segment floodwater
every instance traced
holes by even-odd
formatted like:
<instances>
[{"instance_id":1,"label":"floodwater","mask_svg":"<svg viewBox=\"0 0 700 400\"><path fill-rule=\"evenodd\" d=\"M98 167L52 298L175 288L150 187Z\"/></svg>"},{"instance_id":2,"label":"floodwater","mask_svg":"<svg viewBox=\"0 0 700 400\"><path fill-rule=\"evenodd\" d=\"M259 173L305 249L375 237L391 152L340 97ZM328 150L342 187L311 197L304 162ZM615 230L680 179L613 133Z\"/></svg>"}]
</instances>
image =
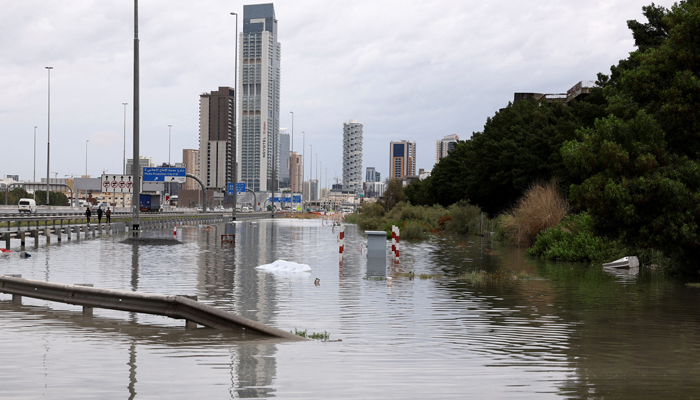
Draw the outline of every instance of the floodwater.
<instances>
[{"instance_id":1,"label":"floodwater","mask_svg":"<svg viewBox=\"0 0 700 400\"><path fill-rule=\"evenodd\" d=\"M643 270L639 277L626 278L607 274L597 265L534 262L525 258L521 249L503 246L486 238L444 235L422 242L402 242L400 266L386 265L392 284L375 276L385 270L368 264L359 247L366 240L353 224L346 227L345 265L339 268L337 230L316 220L269 220L236 224L236 245L220 244L220 235L233 228L220 223L212 231L195 226L180 227L177 236L183 245L163 247L121 244L124 235L106 236L33 247L29 239L30 259L20 259L17 253L0 255L0 273L59 283L91 283L98 287L166 294L197 295L200 301L282 329L330 333L330 341L293 342L205 329L185 330L183 320L95 308L93 318L83 317L81 307L27 298L19 305L12 304L10 295L0 294L0 398L92 399L97 398L232 398L339 399L592 398L700 398L700 290ZM502 269L529 273L538 279L479 285L448 279L418 279L421 273L453 276L481 269L491 271ZM312 273L260 273L253 268L280 259L311 265ZM146 231L143 236L172 237L172 230ZM396 274L415 270L415 280Z\"/></svg>"}]
</instances>

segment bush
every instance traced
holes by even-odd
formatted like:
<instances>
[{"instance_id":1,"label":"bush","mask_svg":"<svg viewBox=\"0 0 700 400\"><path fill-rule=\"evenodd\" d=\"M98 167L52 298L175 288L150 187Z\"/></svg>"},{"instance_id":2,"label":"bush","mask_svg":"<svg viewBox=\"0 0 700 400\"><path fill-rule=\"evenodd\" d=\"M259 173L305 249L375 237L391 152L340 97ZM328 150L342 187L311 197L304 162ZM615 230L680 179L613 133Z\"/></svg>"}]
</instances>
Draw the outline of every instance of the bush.
<instances>
[{"instance_id":1,"label":"bush","mask_svg":"<svg viewBox=\"0 0 700 400\"><path fill-rule=\"evenodd\" d=\"M466 201L462 200L449 207L451 219L445 223L445 230L462 234L480 234L481 218L481 209L478 207L470 204Z\"/></svg>"},{"instance_id":2,"label":"bush","mask_svg":"<svg viewBox=\"0 0 700 400\"><path fill-rule=\"evenodd\" d=\"M593 230L593 219L588 213L566 216L556 227L546 229L538 235L533 246L526 251L527 256L537 257L549 260L572 261L611 261L624 256L625 250L618 242L595 236Z\"/></svg>"},{"instance_id":3,"label":"bush","mask_svg":"<svg viewBox=\"0 0 700 400\"><path fill-rule=\"evenodd\" d=\"M429 229L426 223L421 223L417 221L408 221L403 228L400 228L400 240L421 240L426 239Z\"/></svg>"},{"instance_id":4,"label":"bush","mask_svg":"<svg viewBox=\"0 0 700 400\"><path fill-rule=\"evenodd\" d=\"M530 246L541 231L556 226L566 214L569 208L567 201L561 196L558 190L556 181L552 181L546 184L537 184L530 187L519 201L515 208L509 212L504 214L501 220L501 227L505 230L505 234L514 244Z\"/></svg>"},{"instance_id":5,"label":"bush","mask_svg":"<svg viewBox=\"0 0 700 400\"><path fill-rule=\"evenodd\" d=\"M345 223L352 224L358 224L359 220L359 215L355 212L356 213L352 213L345 216L344 221Z\"/></svg>"}]
</instances>

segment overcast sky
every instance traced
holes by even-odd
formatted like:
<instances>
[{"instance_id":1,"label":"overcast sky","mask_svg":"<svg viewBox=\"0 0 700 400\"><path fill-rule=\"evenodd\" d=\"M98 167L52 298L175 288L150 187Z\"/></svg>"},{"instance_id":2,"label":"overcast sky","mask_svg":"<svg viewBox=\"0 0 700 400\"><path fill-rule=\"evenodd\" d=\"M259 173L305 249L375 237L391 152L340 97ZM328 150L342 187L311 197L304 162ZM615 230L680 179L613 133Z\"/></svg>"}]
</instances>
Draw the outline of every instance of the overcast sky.
<instances>
[{"instance_id":1,"label":"overcast sky","mask_svg":"<svg viewBox=\"0 0 700 400\"><path fill-rule=\"evenodd\" d=\"M342 124L353 118L364 124L364 167L375 166L384 178L388 176L390 140L417 141L417 168L433 169L436 140L456 132L462 140L481 130L488 117L512 100L514 92L563 93L580 80L592 80L634 49L632 36L625 23L630 19L642 20L641 7L651 2L641 0L533 1L411 0L285 0L274 2L282 51L281 126L291 128L294 111L294 150L301 151L303 130L306 134L306 180L309 174L309 144L331 178L342 175ZM85 174L87 139L87 172L91 175L122 172L124 140L124 102L127 102L126 158L132 158L133 0L24 0L3 2L0 27L0 175L19 174L21 180L34 178L34 126L36 130L36 178L46 177L48 65L53 67L51 74L51 178ZM228 13L238 11L241 30L243 3L223 0L140 0L141 153L160 163L168 161L168 124L172 124L171 162L182 162L182 148L199 148L199 94L234 84L235 18ZM655 3L669 8L673 2L664 0Z\"/></svg>"}]
</instances>

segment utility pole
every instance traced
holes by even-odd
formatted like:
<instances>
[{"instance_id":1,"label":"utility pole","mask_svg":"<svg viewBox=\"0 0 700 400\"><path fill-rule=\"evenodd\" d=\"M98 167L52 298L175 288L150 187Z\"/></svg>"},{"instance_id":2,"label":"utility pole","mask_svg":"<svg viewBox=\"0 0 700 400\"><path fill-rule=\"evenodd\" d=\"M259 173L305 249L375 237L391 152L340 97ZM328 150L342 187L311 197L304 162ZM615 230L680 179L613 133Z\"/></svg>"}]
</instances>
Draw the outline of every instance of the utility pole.
<instances>
[{"instance_id":1,"label":"utility pole","mask_svg":"<svg viewBox=\"0 0 700 400\"><path fill-rule=\"evenodd\" d=\"M133 187L132 204L133 217L132 224L132 231L138 231L140 226L139 222L140 206L140 186L141 180L139 146L139 128L140 112L139 108L140 104L139 95L139 50L138 27L138 0L134 0L134 63L133 92L133 155L132 176Z\"/></svg>"},{"instance_id":2,"label":"utility pole","mask_svg":"<svg viewBox=\"0 0 700 400\"><path fill-rule=\"evenodd\" d=\"M234 189L233 192L233 200L232 219L234 222L237 218L237 153L238 141L237 139L238 135L237 124L238 116L237 99L239 94L237 85L238 81L237 67L238 53L238 14L234 12L229 13L235 16L236 23L235 26L235 47L234 88L234 114L234 137L232 145L233 149L232 154L233 171L232 173Z\"/></svg>"}]
</instances>

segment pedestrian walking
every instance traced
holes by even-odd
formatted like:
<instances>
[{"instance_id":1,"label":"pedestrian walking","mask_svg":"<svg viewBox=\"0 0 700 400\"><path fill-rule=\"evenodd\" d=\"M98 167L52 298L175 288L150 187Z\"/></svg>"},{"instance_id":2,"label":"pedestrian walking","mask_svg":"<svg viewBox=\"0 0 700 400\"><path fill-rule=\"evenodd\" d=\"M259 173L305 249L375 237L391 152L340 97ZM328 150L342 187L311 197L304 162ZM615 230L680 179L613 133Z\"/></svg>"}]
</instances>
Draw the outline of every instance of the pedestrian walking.
<instances>
[{"instance_id":1,"label":"pedestrian walking","mask_svg":"<svg viewBox=\"0 0 700 400\"><path fill-rule=\"evenodd\" d=\"M111 211L109 207L108 208L105 214L106 218L106 222L107 224L111 224Z\"/></svg>"},{"instance_id":2,"label":"pedestrian walking","mask_svg":"<svg viewBox=\"0 0 700 400\"><path fill-rule=\"evenodd\" d=\"M86 206L86 210L85 215L86 213L87 224L90 224L90 220L91 214L90 205Z\"/></svg>"},{"instance_id":3,"label":"pedestrian walking","mask_svg":"<svg viewBox=\"0 0 700 400\"><path fill-rule=\"evenodd\" d=\"M103 209L102 211L101 207L98 207L97 214L98 220L98 224L101 223L101 219L103 214Z\"/></svg>"}]
</instances>

